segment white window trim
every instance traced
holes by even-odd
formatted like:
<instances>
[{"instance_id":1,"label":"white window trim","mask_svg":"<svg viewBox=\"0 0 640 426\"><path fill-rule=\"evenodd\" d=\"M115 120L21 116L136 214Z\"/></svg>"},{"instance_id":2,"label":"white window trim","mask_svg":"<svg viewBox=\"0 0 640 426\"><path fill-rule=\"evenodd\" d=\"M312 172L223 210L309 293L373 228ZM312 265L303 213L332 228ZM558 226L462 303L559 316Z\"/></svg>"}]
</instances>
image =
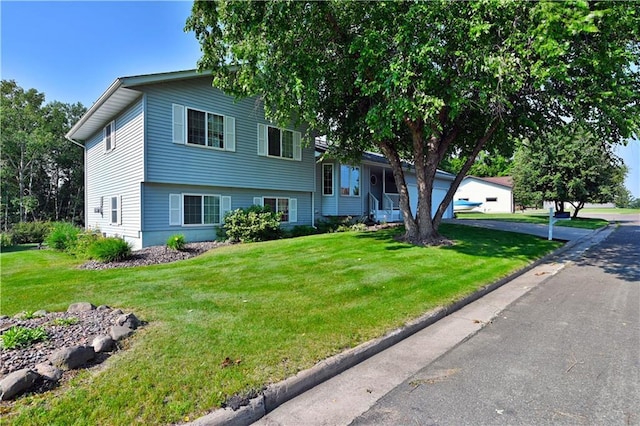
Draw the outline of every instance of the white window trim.
<instances>
[{"instance_id":1,"label":"white window trim","mask_svg":"<svg viewBox=\"0 0 640 426\"><path fill-rule=\"evenodd\" d=\"M334 164L330 163L324 163L326 164L322 164L322 196L329 197L331 197L335 195L335 169ZM326 194L324 193L325 185L325 175L324 168L327 166L331 167L331 175L332 179L331 192L330 194Z\"/></svg>"},{"instance_id":2,"label":"white window trim","mask_svg":"<svg viewBox=\"0 0 640 426\"><path fill-rule=\"evenodd\" d=\"M113 120L107 124L103 129L103 139L104 153L108 153L114 150L116 146L116 131L115 120ZM111 132L110 133L111 143L109 148L107 148L107 128L110 128Z\"/></svg>"},{"instance_id":3,"label":"white window trim","mask_svg":"<svg viewBox=\"0 0 640 426\"><path fill-rule=\"evenodd\" d=\"M172 104L172 138L174 143L192 147L219 151L236 152L236 146L235 117L230 116L206 110L178 104ZM216 115L223 118L223 147L221 148L212 146L196 144L188 142L188 130L189 126L188 117L188 110L205 113L205 134L208 138L208 125L207 114Z\"/></svg>"},{"instance_id":4,"label":"white window trim","mask_svg":"<svg viewBox=\"0 0 640 426\"><path fill-rule=\"evenodd\" d=\"M257 127L258 131L258 147L257 151L259 156L291 161L302 161L301 132L290 129L282 128L271 125L258 123ZM268 137L268 129L270 128L278 129L280 132L280 151L282 154L282 136L284 131L292 132L293 136L293 158L271 155L269 154Z\"/></svg>"},{"instance_id":5,"label":"white window trim","mask_svg":"<svg viewBox=\"0 0 640 426\"><path fill-rule=\"evenodd\" d=\"M286 197L278 196L271 196L268 195L260 197L253 197L253 205L258 205L264 207L264 202L265 198L276 199L276 206L278 199L288 199L289 221L280 221L285 224L290 223L297 223L297 198Z\"/></svg>"},{"instance_id":6,"label":"white window trim","mask_svg":"<svg viewBox=\"0 0 640 426\"><path fill-rule=\"evenodd\" d=\"M340 188L339 193L341 197L353 197L357 198L361 197L362 189L362 176L361 174L362 170L360 166L353 166L345 164L341 164L340 166L339 187ZM351 194L352 186L349 186L349 194L342 194L342 169L343 165L345 167L349 167L350 169L357 168L359 173L359 194L355 195ZM351 175L349 172L349 181L351 184Z\"/></svg>"},{"instance_id":7,"label":"white window trim","mask_svg":"<svg viewBox=\"0 0 640 426\"><path fill-rule=\"evenodd\" d=\"M227 212L231 210L231 197L218 194L188 193L184 193L176 194L169 194L169 226L178 226L190 228L199 227L205 227L218 226L224 224L224 217ZM196 196L203 197L210 196L219 198L219 206L220 222L215 223L185 224L184 221L184 196ZM172 213L178 214L179 220L177 221L172 220ZM201 218L204 219L204 201L201 206ZM179 204L177 207L173 203L177 200Z\"/></svg>"}]
</instances>

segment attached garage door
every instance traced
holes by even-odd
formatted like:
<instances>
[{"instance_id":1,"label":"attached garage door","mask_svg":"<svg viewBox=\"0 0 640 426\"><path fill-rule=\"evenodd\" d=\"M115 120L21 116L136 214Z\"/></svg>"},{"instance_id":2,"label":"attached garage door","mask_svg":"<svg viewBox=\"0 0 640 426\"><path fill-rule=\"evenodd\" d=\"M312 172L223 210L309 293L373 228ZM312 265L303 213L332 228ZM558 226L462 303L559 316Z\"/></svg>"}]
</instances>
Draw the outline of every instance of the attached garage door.
<instances>
[{"instance_id":1,"label":"attached garage door","mask_svg":"<svg viewBox=\"0 0 640 426\"><path fill-rule=\"evenodd\" d=\"M446 190L436 188L433 190L432 203L432 210L431 215L434 216L437 209L439 205L446 196ZM418 200L418 193L416 185L408 184L407 186L409 194L410 199L410 203L412 214L416 215ZM447 209L444 214L442 218L451 218L451 210Z\"/></svg>"}]
</instances>

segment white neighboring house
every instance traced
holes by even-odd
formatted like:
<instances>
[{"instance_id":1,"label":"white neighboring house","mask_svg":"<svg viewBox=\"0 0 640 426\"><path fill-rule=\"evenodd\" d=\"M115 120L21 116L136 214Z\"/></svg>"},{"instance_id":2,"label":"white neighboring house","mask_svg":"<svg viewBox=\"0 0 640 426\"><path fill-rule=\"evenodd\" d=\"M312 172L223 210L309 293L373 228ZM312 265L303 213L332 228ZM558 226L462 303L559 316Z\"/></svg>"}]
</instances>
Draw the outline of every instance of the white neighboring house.
<instances>
[{"instance_id":1,"label":"white neighboring house","mask_svg":"<svg viewBox=\"0 0 640 426\"><path fill-rule=\"evenodd\" d=\"M511 176L501 177L481 177L467 176L462 181L454 197L454 200L464 200L474 202L482 202L482 204L473 210L489 213L512 213L515 211L513 197L513 180Z\"/></svg>"}]
</instances>

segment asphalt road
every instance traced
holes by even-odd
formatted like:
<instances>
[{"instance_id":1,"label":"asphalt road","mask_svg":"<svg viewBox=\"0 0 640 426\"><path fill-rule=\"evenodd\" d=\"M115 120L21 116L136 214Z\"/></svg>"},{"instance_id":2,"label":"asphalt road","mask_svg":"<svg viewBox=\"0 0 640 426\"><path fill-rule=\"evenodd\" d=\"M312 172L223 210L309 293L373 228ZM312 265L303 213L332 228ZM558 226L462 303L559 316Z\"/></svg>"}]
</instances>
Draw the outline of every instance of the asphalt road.
<instances>
[{"instance_id":1,"label":"asphalt road","mask_svg":"<svg viewBox=\"0 0 640 426\"><path fill-rule=\"evenodd\" d=\"M604 241L514 302L477 333L416 373L382 397L366 412L353 420L352 425L471 425L536 424L640 425L640 222L635 218L625 222Z\"/></svg>"}]
</instances>

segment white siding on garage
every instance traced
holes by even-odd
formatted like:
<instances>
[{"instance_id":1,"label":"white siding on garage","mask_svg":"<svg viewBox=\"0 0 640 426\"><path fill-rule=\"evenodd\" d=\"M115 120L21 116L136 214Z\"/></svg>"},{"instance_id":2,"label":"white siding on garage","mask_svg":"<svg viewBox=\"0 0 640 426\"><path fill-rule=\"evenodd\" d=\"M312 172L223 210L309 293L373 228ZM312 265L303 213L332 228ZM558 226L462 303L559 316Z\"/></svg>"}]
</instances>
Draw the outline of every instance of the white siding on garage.
<instances>
[{"instance_id":1,"label":"white siding on garage","mask_svg":"<svg viewBox=\"0 0 640 426\"><path fill-rule=\"evenodd\" d=\"M463 199L474 202L482 202L482 205L473 210L488 213L513 213L513 205L512 190L507 187L471 177L466 177L461 183L454 197L454 200Z\"/></svg>"}]
</instances>

